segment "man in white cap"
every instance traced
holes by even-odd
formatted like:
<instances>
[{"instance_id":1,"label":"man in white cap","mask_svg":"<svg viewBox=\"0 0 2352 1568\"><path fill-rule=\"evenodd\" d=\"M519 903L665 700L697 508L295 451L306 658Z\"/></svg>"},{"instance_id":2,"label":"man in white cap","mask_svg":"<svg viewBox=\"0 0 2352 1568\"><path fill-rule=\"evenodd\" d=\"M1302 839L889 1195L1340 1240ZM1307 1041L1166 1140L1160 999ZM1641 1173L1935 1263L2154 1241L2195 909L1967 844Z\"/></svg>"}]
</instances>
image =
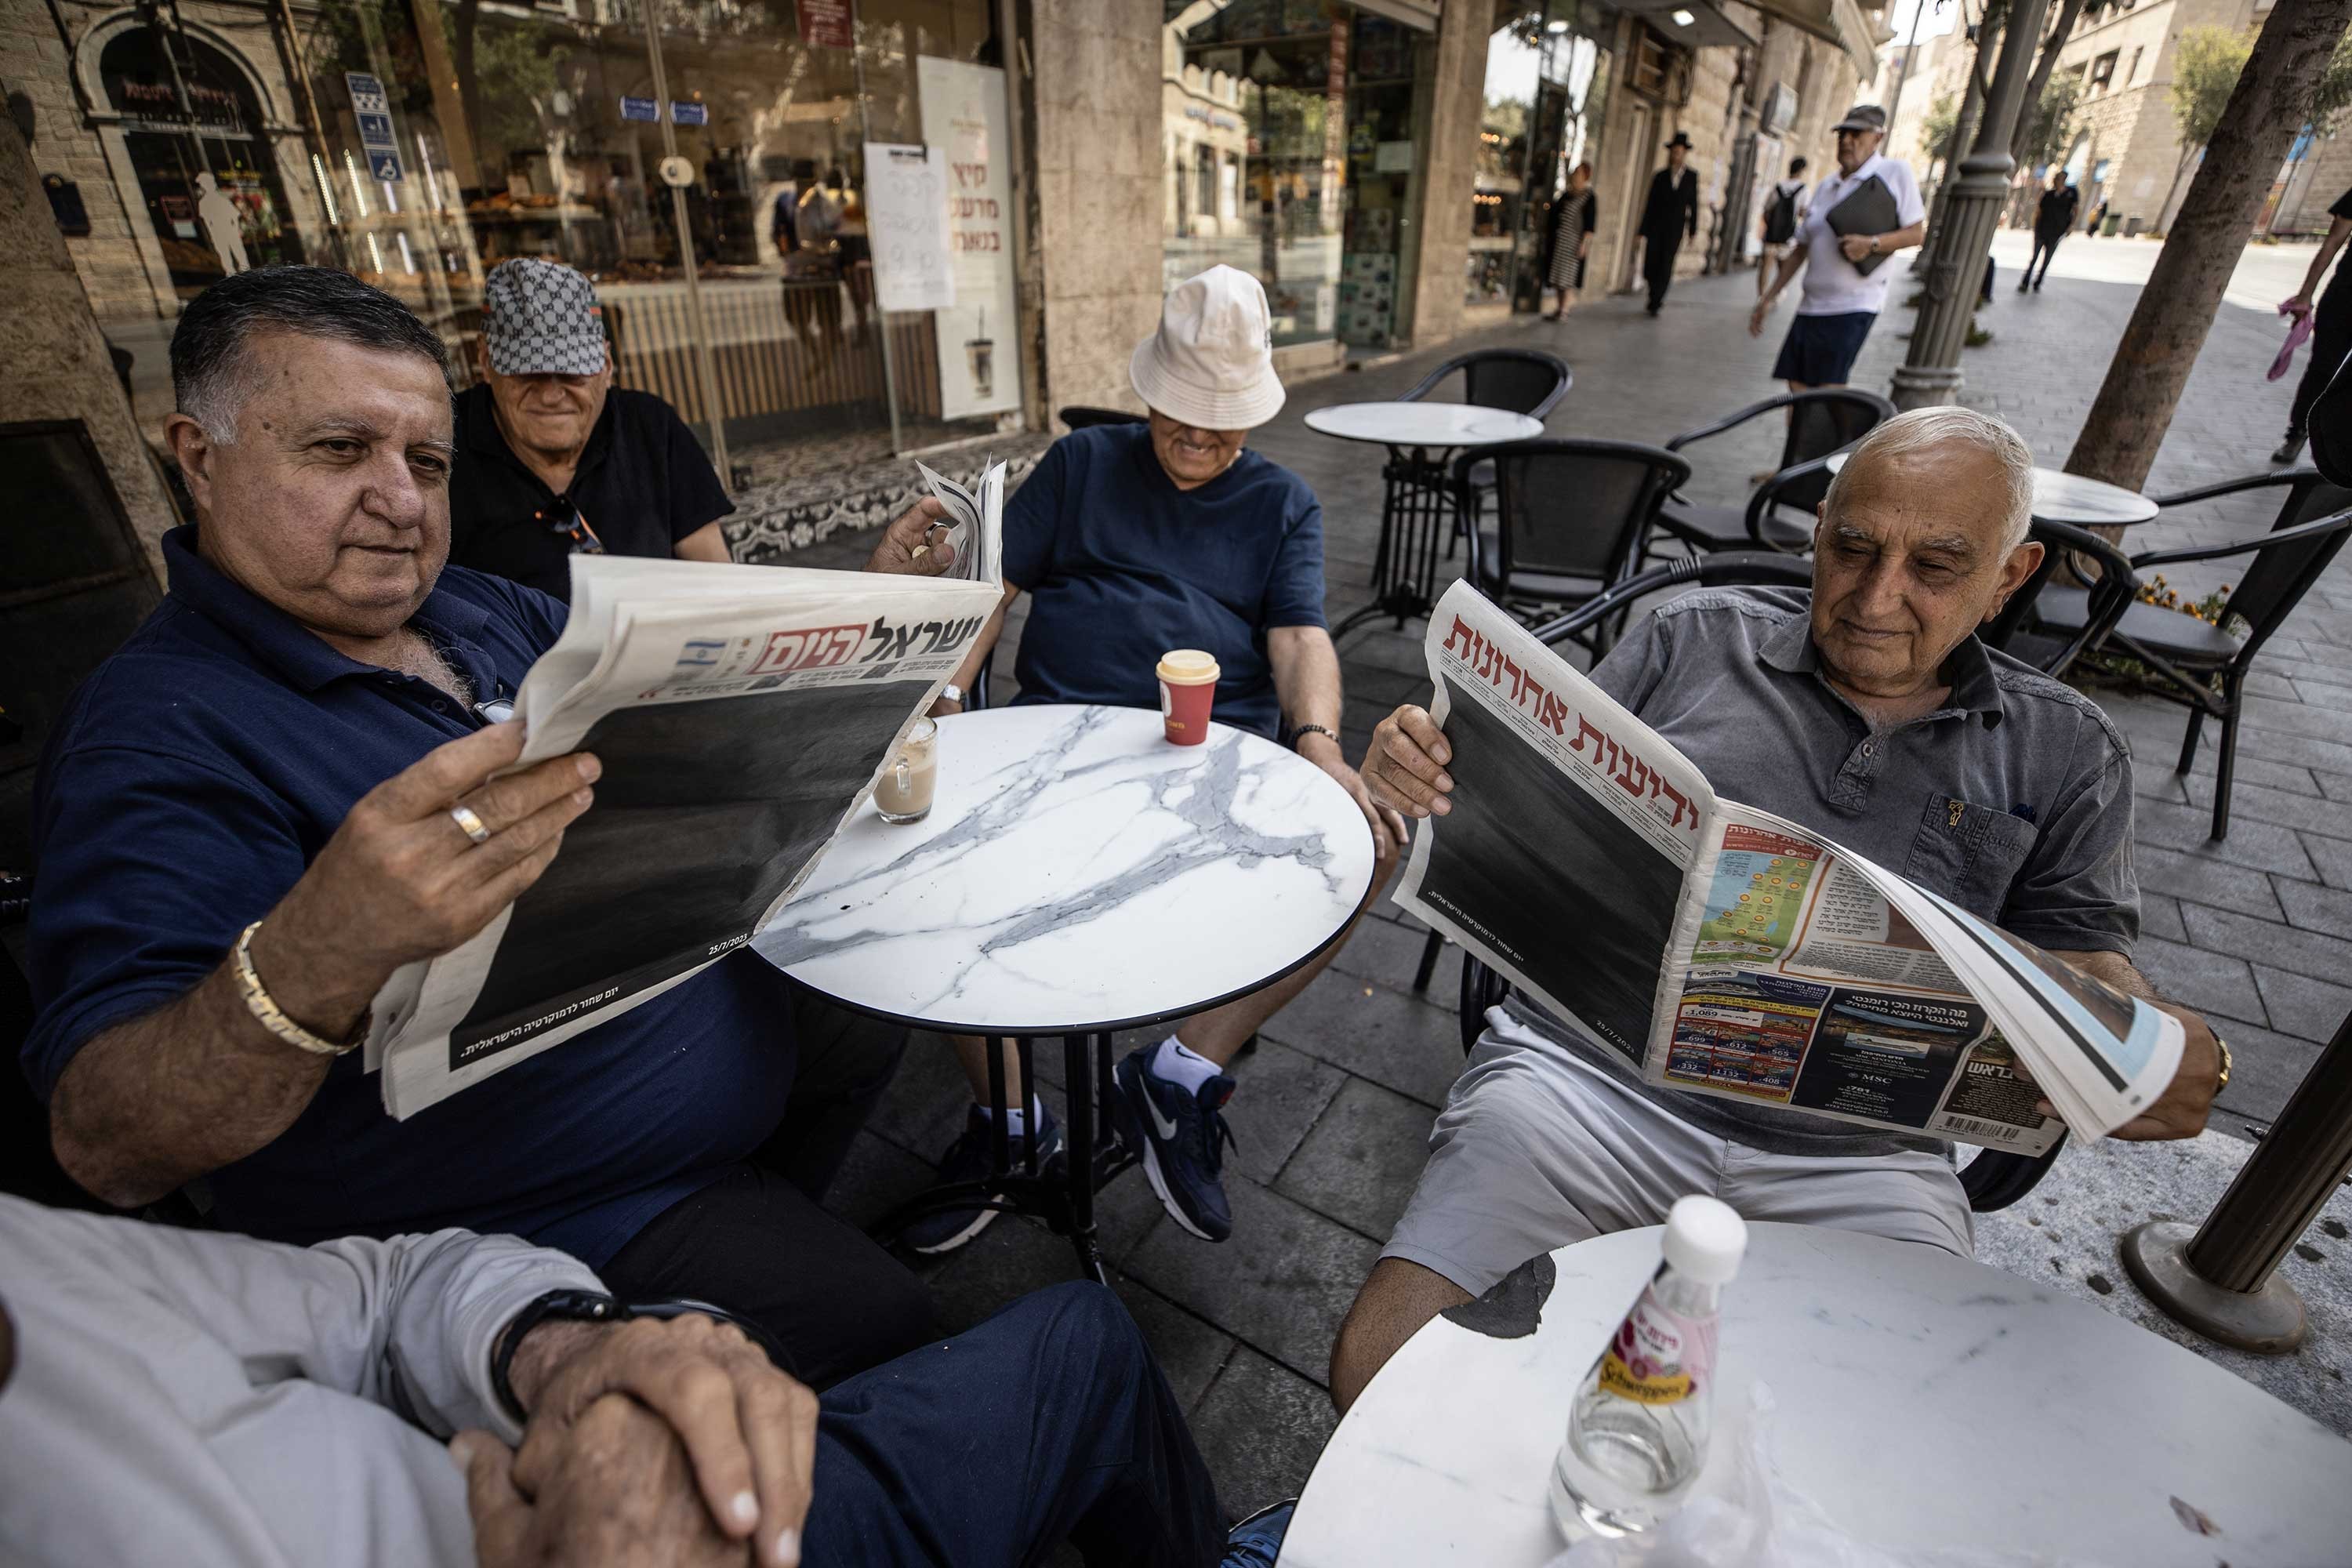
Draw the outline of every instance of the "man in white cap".
<instances>
[{"instance_id":1,"label":"man in white cap","mask_svg":"<svg viewBox=\"0 0 2352 1568\"><path fill-rule=\"evenodd\" d=\"M1884 262L1894 252L1923 243L1926 210L1909 164L1880 154L1887 112L1878 104L1853 105L1834 128L1837 170L1817 187L1793 237L1793 243L1750 314L1749 335L1759 337L1775 300L1801 269L1805 274L1796 316L1771 372L1793 393L1848 384L1853 366L1885 301L1893 273ZM1856 213L1874 211L1893 221L1876 232L1853 227L1854 213L1840 218L1838 210L1850 200L1857 201Z\"/></svg>"},{"instance_id":2,"label":"man in white cap","mask_svg":"<svg viewBox=\"0 0 2352 1568\"><path fill-rule=\"evenodd\" d=\"M540 258L512 258L492 268L486 281L479 383L456 398L457 458L450 479L451 562L568 599L570 555L594 552L725 562L730 559L719 521L735 510L708 458L672 406L653 394L616 388L599 305L591 280L569 266Z\"/></svg>"},{"instance_id":3,"label":"man in white cap","mask_svg":"<svg viewBox=\"0 0 2352 1568\"><path fill-rule=\"evenodd\" d=\"M1157 661L1171 647L1207 649L1222 668L1213 710L1218 721L1286 741L1348 789L1370 824L1383 882L1405 837L1402 818L1376 807L1340 751L1341 673L1327 626L1320 505L1303 479L1244 447L1248 431L1274 417L1286 397L1272 363L1270 310L1257 279L1221 265L1179 285L1165 300L1160 327L1134 350L1129 378L1149 420L1076 430L1055 443L1005 509L1003 544L1005 604L1025 592L1033 600L1018 649L1016 701L1158 707ZM1225 1067L1264 1022L1307 986L1332 954L1255 994L1184 1021L1165 1041L1136 1051L1117 1068L1119 1112L1156 1192L1185 1229L1213 1242L1230 1235L1232 1215L1219 1180L1226 1130L1221 1109L1235 1086ZM981 1176L988 1167L992 1111L977 1102L941 1165L946 1180ZM995 1212L980 1208L926 1218L905 1237L918 1251L947 1252L975 1237ZM1058 1151L1062 1134L1039 1102L1014 1092L1012 1136L1032 1141L1042 1162ZM1001 614L976 642L952 689L967 689L996 641ZM959 1041L977 1100L983 1097L987 1065L980 1041ZM1007 1088L1021 1084L1008 1052Z\"/></svg>"}]
</instances>

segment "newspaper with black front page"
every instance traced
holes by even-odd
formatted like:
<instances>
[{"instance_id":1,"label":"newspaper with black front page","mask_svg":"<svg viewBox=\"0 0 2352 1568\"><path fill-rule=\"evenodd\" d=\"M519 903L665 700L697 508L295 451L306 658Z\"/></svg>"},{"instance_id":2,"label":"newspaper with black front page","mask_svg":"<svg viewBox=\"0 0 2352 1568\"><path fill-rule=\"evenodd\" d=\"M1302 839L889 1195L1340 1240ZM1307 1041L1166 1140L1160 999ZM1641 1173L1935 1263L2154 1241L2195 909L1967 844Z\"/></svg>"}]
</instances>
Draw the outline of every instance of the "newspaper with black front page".
<instances>
[{"instance_id":1,"label":"newspaper with black front page","mask_svg":"<svg viewBox=\"0 0 2352 1568\"><path fill-rule=\"evenodd\" d=\"M538 881L472 940L431 961L404 966L375 998L366 1057L392 1115L403 1119L679 984L749 942L772 921L954 672L998 603L1003 467L992 466L976 497L925 471L953 518L956 560L940 578L575 554L569 619L559 641L537 660L518 690L515 720L529 729L519 768L574 751L593 752L603 764L593 805L566 830L562 847Z\"/></svg>"},{"instance_id":2,"label":"newspaper with black front page","mask_svg":"<svg viewBox=\"0 0 2352 1568\"><path fill-rule=\"evenodd\" d=\"M1456 584L1433 613L1424 647L1436 689L1431 710L1450 747L1451 810L1420 822L1396 900L1463 945L1551 1013L1625 1056L1649 1083L1917 1135L2027 1153L2043 1152L2065 1127L2097 1137L2144 1112L2173 1079L2185 1038L2179 1020L2075 969L1806 827L1717 795L1702 772L1475 588Z\"/></svg>"}]
</instances>

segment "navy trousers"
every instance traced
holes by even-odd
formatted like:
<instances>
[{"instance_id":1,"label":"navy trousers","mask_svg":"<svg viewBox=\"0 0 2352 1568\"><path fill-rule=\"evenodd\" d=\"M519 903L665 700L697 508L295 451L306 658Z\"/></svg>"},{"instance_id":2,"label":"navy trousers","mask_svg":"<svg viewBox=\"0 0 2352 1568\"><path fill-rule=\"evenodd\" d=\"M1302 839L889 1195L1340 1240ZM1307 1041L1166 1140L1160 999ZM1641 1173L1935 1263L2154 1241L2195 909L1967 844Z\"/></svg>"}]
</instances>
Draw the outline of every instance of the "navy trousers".
<instances>
[{"instance_id":1,"label":"navy trousers","mask_svg":"<svg viewBox=\"0 0 2352 1568\"><path fill-rule=\"evenodd\" d=\"M1092 1568L1213 1568L1223 1554L1227 1527L1175 1395L1117 1296L1094 1282L1069 1281L1033 1293L971 1331L908 1353L837 1385L823 1396L811 1508L804 1532L803 1563L813 1568L1006 1568L1040 1563L1066 1538Z\"/></svg>"}]
</instances>

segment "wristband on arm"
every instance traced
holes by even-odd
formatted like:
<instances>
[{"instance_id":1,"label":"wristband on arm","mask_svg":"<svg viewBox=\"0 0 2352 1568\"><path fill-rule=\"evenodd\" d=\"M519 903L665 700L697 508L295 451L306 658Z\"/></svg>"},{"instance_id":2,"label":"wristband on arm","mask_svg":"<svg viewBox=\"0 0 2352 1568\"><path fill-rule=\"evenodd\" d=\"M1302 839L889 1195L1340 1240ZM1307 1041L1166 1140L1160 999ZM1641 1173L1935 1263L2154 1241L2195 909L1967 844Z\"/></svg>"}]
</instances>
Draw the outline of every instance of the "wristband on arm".
<instances>
[{"instance_id":1,"label":"wristband on arm","mask_svg":"<svg viewBox=\"0 0 2352 1568\"><path fill-rule=\"evenodd\" d=\"M778 1370L792 1375L791 1364L779 1342L763 1326L712 1303L681 1298L631 1304L597 1291L566 1289L548 1291L525 1305L494 1341L491 1363L491 1386L503 1409L520 1425L528 1423L529 1415L510 1384L511 1366L521 1342L531 1330L549 1320L616 1324L637 1319L667 1320L688 1315L701 1315L735 1326L758 1346Z\"/></svg>"}]
</instances>

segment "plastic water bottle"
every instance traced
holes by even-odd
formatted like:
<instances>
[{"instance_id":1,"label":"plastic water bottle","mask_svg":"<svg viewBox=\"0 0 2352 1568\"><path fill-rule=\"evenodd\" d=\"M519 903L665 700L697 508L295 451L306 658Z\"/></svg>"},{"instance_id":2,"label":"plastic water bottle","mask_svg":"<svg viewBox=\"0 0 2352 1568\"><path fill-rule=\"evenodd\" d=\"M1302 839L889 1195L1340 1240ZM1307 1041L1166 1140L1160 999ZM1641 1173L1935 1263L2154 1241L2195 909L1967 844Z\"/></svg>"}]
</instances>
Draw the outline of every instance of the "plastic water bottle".
<instances>
[{"instance_id":1,"label":"plastic water bottle","mask_svg":"<svg viewBox=\"0 0 2352 1568\"><path fill-rule=\"evenodd\" d=\"M1591 1532L1612 1537L1649 1530L1677 1508L1704 1468L1712 1422L1720 1290L1736 1276L1747 1241L1745 1223L1729 1205L1713 1197L1689 1194L1675 1203L1664 1231L1663 1261L1585 1378L1572 1406L1566 1440L1558 1457L1549 1492L1562 1533L1572 1541Z\"/></svg>"}]
</instances>

